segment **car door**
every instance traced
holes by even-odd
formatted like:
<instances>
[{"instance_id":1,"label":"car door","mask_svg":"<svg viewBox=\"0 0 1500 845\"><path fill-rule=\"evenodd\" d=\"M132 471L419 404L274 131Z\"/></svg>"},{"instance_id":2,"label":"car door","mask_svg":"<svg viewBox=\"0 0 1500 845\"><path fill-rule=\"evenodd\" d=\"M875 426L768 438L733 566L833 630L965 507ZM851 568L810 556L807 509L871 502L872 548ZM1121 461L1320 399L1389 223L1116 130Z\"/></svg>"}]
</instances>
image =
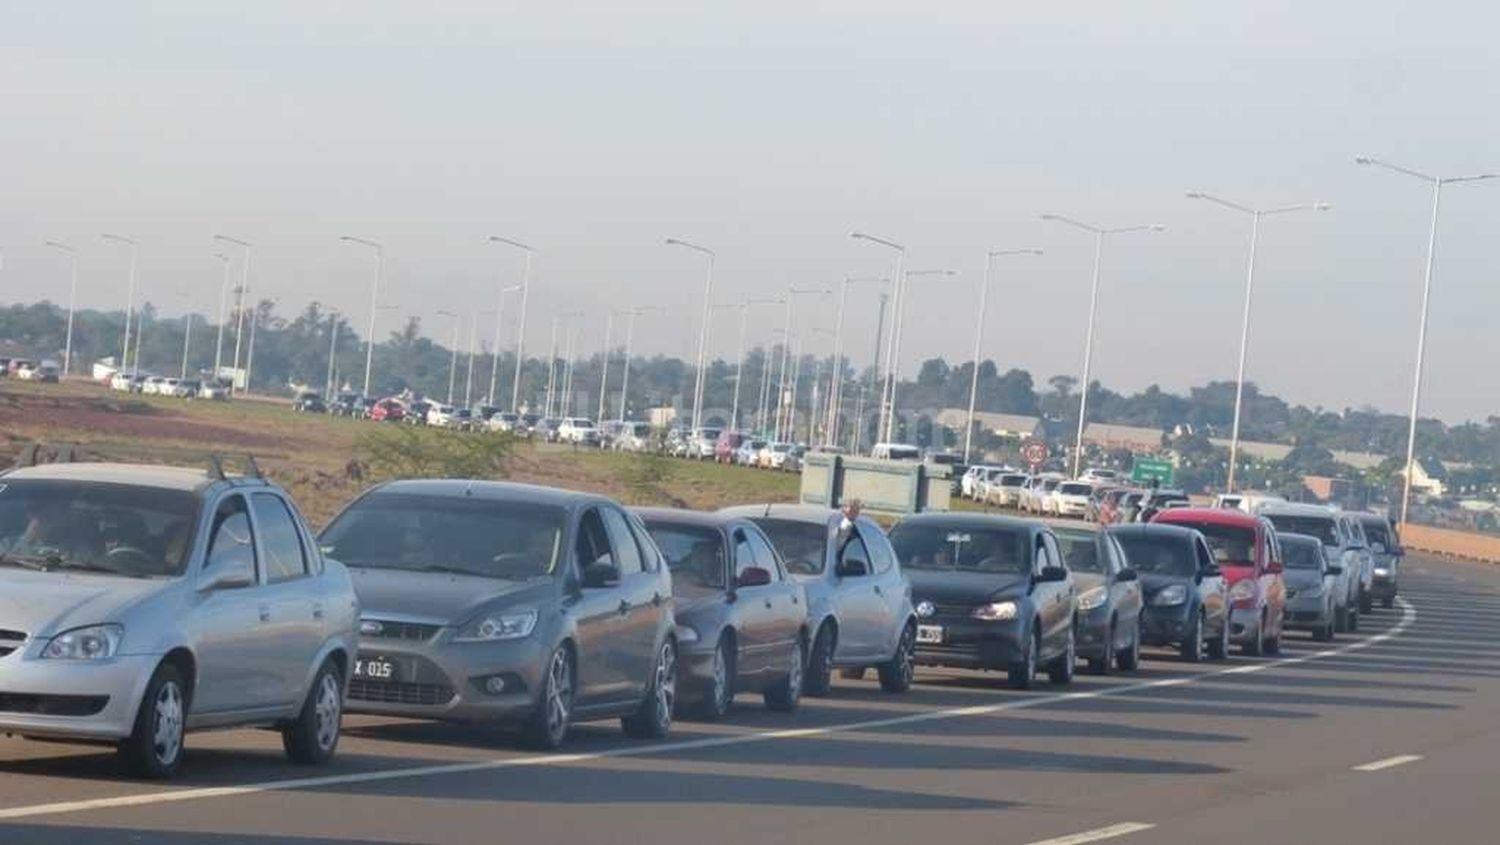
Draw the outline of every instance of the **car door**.
<instances>
[{"instance_id":1,"label":"car door","mask_svg":"<svg viewBox=\"0 0 1500 845\"><path fill-rule=\"evenodd\" d=\"M1221 626L1228 624L1228 608L1223 575L1205 576L1200 574L1211 568L1217 569L1216 558L1203 539L1195 538L1193 540L1199 575L1198 589L1205 616L1214 632L1219 631Z\"/></svg>"},{"instance_id":2,"label":"car door","mask_svg":"<svg viewBox=\"0 0 1500 845\"><path fill-rule=\"evenodd\" d=\"M862 517L860 524L873 567L874 592L880 601L880 617L876 624L876 646L883 658L894 653L909 614L910 602L910 585L902 575L896 555L884 531L871 520Z\"/></svg>"},{"instance_id":3,"label":"car door","mask_svg":"<svg viewBox=\"0 0 1500 845\"><path fill-rule=\"evenodd\" d=\"M574 531L574 552L577 588L565 610L573 616L576 634L577 704L585 708L624 700L629 692L630 679L623 661L627 660L630 649L622 638L630 606L620 580L598 586L584 586L584 571L591 563L616 567L614 555L601 514L597 506L589 506L580 511Z\"/></svg>"},{"instance_id":4,"label":"car door","mask_svg":"<svg viewBox=\"0 0 1500 845\"><path fill-rule=\"evenodd\" d=\"M256 574L253 585L202 592L187 626L195 643L196 679L192 708L195 715L210 716L277 706L284 697L284 682L278 675L279 662L265 630L272 613L259 561L247 502L238 492L220 498L211 519L203 566L199 573L200 584L215 576L218 569L247 562Z\"/></svg>"},{"instance_id":5,"label":"car door","mask_svg":"<svg viewBox=\"0 0 1500 845\"><path fill-rule=\"evenodd\" d=\"M883 614L883 602L875 591L876 584L872 574L872 562L868 548L857 525L838 549L834 566L829 567L825 577L832 578L833 594L840 626L836 649L836 662L874 661L880 654L880 620Z\"/></svg>"},{"instance_id":6,"label":"car door","mask_svg":"<svg viewBox=\"0 0 1500 845\"><path fill-rule=\"evenodd\" d=\"M615 657L626 677L624 696L643 697L652 680L655 666L657 635L664 627L663 621L671 612L668 590L665 595L656 572L646 570L644 553L630 529L625 514L614 506L601 506L600 510L614 557L620 572L620 588L623 603L629 605L622 624Z\"/></svg>"},{"instance_id":7,"label":"car door","mask_svg":"<svg viewBox=\"0 0 1500 845\"><path fill-rule=\"evenodd\" d=\"M1044 653L1057 654L1066 648L1066 639L1071 631L1073 602L1071 579L1063 581L1038 583L1036 592L1040 600L1038 610L1042 617ZM1064 567L1063 557L1053 535L1048 532L1041 535L1042 554L1039 558L1042 567L1036 570L1039 576L1044 567Z\"/></svg>"},{"instance_id":8,"label":"car door","mask_svg":"<svg viewBox=\"0 0 1500 845\"><path fill-rule=\"evenodd\" d=\"M750 532L741 527L735 527L730 534L732 584L739 618L739 656L738 674L745 677L753 677L772 670L777 665L778 657L775 653L779 633L777 624L776 589L772 584L745 586L746 571L762 567L750 542Z\"/></svg>"},{"instance_id":9,"label":"car door","mask_svg":"<svg viewBox=\"0 0 1500 845\"><path fill-rule=\"evenodd\" d=\"M1139 615L1143 604L1140 582L1133 571L1127 576L1128 565L1126 556L1113 535L1101 531L1107 553L1111 600L1119 625L1117 630L1122 634Z\"/></svg>"},{"instance_id":10,"label":"car door","mask_svg":"<svg viewBox=\"0 0 1500 845\"><path fill-rule=\"evenodd\" d=\"M1286 592L1284 575L1285 561L1277 533L1268 520L1261 520L1259 531L1265 551L1266 565L1261 574L1262 588L1268 610L1268 617L1272 623L1271 629L1278 638L1281 634L1285 619Z\"/></svg>"},{"instance_id":11,"label":"car door","mask_svg":"<svg viewBox=\"0 0 1500 845\"><path fill-rule=\"evenodd\" d=\"M801 585L788 577L784 565L767 538L760 529L752 525L746 531L757 566L766 569L771 573L772 583L769 590L772 606L773 627L772 636L773 648L768 662L774 671L786 671L792 645L798 641L807 618L805 591Z\"/></svg>"},{"instance_id":12,"label":"car door","mask_svg":"<svg viewBox=\"0 0 1500 845\"><path fill-rule=\"evenodd\" d=\"M303 686L311 680L312 664L322 646L325 610L316 579L312 577L309 558L287 504L279 495L269 492L255 492L248 496L255 535L255 544L264 575L264 602L271 610L262 627L276 657L275 672L280 681L279 702L288 705L300 702L304 693Z\"/></svg>"}]
</instances>

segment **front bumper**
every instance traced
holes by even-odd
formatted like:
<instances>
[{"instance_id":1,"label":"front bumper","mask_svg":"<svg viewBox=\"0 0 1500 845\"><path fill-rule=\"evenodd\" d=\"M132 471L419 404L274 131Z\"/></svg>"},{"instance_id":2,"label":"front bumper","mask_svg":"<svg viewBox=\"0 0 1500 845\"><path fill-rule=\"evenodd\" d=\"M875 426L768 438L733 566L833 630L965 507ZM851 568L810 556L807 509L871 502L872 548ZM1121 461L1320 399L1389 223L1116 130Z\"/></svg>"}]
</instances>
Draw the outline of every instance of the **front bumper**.
<instances>
[{"instance_id":1,"label":"front bumper","mask_svg":"<svg viewBox=\"0 0 1500 845\"><path fill-rule=\"evenodd\" d=\"M1258 638L1263 636L1261 629L1261 608L1231 608L1230 615L1230 641L1235 644L1252 643Z\"/></svg>"},{"instance_id":2,"label":"front bumper","mask_svg":"<svg viewBox=\"0 0 1500 845\"><path fill-rule=\"evenodd\" d=\"M96 662L52 660L23 660L18 652L0 660L0 732L52 738L73 739L118 740L129 736L132 732L139 702L150 679L161 659L160 655L132 655Z\"/></svg>"},{"instance_id":3,"label":"front bumper","mask_svg":"<svg viewBox=\"0 0 1500 845\"><path fill-rule=\"evenodd\" d=\"M535 709L544 664L551 653L534 637L510 641L471 643L455 643L444 640L451 633L444 631L437 639L424 644L366 638L360 644L359 659L365 661L379 657L391 658L397 665L397 676L389 680L351 679L346 712L470 722L512 721L525 717ZM505 690L495 695L484 688L485 680L498 676L505 680Z\"/></svg>"},{"instance_id":4,"label":"front bumper","mask_svg":"<svg viewBox=\"0 0 1500 845\"><path fill-rule=\"evenodd\" d=\"M1141 636L1143 644L1158 646L1175 645L1182 642L1188 630L1188 605L1185 603L1171 606L1159 606L1149 605L1143 608L1141 615Z\"/></svg>"},{"instance_id":5,"label":"front bumper","mask_svg":"<svg viewBox=\"0 0 1500 845\"><path fill-rule=\"evenodd\" d=\"M1398 593L1397 577L1394 569L1391 574L1386 576L1374 576L1371 585L1370 592L1377 599L1394 598Z\"/></svg>"},{"instance_id":6,"label":"front bumper","mask_svg":"<svg viewBox=\"0 0 1500 845\"><path fill-rule=\"evenodd\" d=\"M1087 503L1077 502L1071 502L1059 500L1053 503L1052 510L1059 516L1063 516L1082 517L1086 516L1088 509Z\"/></svg>"},{"instance_id":7,"label":"front bumper","mask_svg":"<svg viewBox=\"0 0 1500 845\"><path fill-rule=\"evenodd\" d=\"M986 622L970 618L953 616L937 616L918 620L919 627L941 626L943 633L942 643L918 642L915 648L915 662L923 665L978 669L1006 669L1025 658L1026 628L1019 619L995 622Z\"/></svg>"},{"instance_id":8,"label":"front bumper","mask_svg":"<svg viewBox=\"0 0 1500 845\"><path fill-rule=\"evenodd\" d=\"M1107 659L1112 656L1113 648L1109 641L1110 633L1110 621L1113 610L1108 603L1088 611L1080 611L1075 614L1074 639L1077 656L1087 659Z\"/></svg>"},{"instance_id":9,"label":"front bumper","mask_svg":"<svg viewBox=\"0 0 1500 845\"><path fill-rule=\"evenodd\" d=\"M1319 629L1324 627L1332 621L1333 613L1331 604L1325 595L1309 596L1300 593L1287 600L1285 612L1285 627L1300 630Z\"/></svg>"}]
</instances>

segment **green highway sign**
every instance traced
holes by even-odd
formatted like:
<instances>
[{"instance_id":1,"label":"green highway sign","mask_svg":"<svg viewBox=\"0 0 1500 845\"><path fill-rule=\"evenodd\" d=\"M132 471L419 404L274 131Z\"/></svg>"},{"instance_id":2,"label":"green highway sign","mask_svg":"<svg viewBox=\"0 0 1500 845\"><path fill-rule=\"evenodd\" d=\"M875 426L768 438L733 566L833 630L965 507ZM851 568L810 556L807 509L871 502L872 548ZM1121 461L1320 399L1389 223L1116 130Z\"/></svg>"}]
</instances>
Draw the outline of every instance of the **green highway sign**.
<instances>
[{"instance_id":1,"label":"green highway sign","mask_svg":"<svg viewBox=\"0 0 1500 845\"><path fill-rule=\"evenodd\" d=\"M1134 482L1142 484L1154 481L1160 486L1169 486L1173 483L1174 473L1174 466L1171 462L1163 460L1136 457L1133 461L1131 477Z\"/></svg>"}]
</instances>

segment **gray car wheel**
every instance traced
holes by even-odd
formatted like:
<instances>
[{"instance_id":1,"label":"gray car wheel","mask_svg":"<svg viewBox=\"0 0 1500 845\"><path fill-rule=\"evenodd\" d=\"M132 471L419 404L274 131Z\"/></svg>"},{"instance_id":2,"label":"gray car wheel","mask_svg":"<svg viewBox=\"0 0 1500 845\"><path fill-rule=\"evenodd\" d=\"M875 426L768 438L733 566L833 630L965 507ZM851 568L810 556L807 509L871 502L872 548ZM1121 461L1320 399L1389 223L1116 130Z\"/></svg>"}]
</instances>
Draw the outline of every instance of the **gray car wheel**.
<instances>
[{"instance_id":1,"label":"gray car wheel","mask_svg":"<svg viewBox=\"0 0 1500 845\"><path fill-rule=\"evenodd\" d=\"M882 690L888 693L903 693L910 689L914 678L915 625L909 624L904 628L898 643L897 649L891 660L877 666L878 673Z\"/></svg>"},{"instance_id":2,"label":"gray car wheel","mask_svg":"<svg viewBox=\"0 0 1500 845\"><path fill-rule=\"evenodd\" d=\"M1185 662L1194 663L1201 662L1204 657L1204 640L1203 636L1204 622L1204 615L1201 610L1194 616L1192 626L1185 632L1183 641L1180 645L1180 655Z\"/></svg>"},{"instance_id":3,"label":"gray car wheel","mask_svg":"<svg viewBox=\"0 0 1500 845\"><path fill-rule=\"evenodd\" d=\"M183 756L187 704L186 689L181 672L168 662L159 667L149 683L138 711L131 736L120 744L119 751L127 766L138 776L155 779L169 778L177 771Z\"/></svg>"},{"instance_id":4,"label":"gray car wheel","mask_svg":"<svg viewBox=\"0 0 1500 845\"><path fill-rule=\"evenodd\" d=\"M1135 671L1139 668L1140 656L1140 626L1138 618L1133 628L1131 638L1128 645L1117 653L1117 668L1123 671Z\"/></svg>"},{"instance_id":5,"label":"gray car wheel","mask_svg":"<svg viewBox=\"0 0 1500 845\"><path fill-rule=\"evenodd\" d=\"M781 712L791 712L799 706L804 681L805 647L804 641L800 637L793 645L789 660L788 671L782 678L763 693L766 707L771 710Z\"/></svg>"},{"instance_id":6,"label":"gray car wheel","mask_svg":"<svg viewBox=\"0 0 1500 845\"><path fill-rule=\"evenodd\" d=\"M535 710L525 728L525 735L529 744L545 750L560 748L566 738L570 725L574 696L574 666L571 652L565 644L557 648L548 660L542 679L542 690Z\"/></svg>"},{"instance_id":7,"label":"gray car wheel","mask_svg":"<svg viewBox=\"0 0 1500 845\"><path fill-rule=\"evenodd\" d=\"M836 645L836 639L831 623L825 623L819 627L809 655L803 691L806 696L819 697L828 695L831 687L833 658Z\"/></svg>"},{"instance_id":8,"label":"gray car wheel","mask_svg":"<svg viewBox=\"0 0 1500 845\"><path fill-rule=\"evenodd\" d=\"M339 741L343 701L343 686L340 676L331 663L324 663L316 676L297 719L282 729L284 751L292 762L305 765L316 765L325 763L333 757Z\"/></svg>"},{"instance_id":9,"label":"gray car wheel","mask_svg":"<svg viewBox=\"0 0 1500 845\"><path fill-rule=\"evenodd\" d=\"M727 634L722 636L715 651L708 684L705 688L697 710L699 716L708 721L715 721L724 717L732 706L734 697L735 675L732 639Z\"/></svg>"},{"instance_id":10,"label":"gray car wheel","mask_svg":"<svg viewBox=\"0 0 1500 845\"><path fill-rule=\"evenodd\" d=\"M1022 690L1030 689L1035 680L1038 662L1039 637L1033 633L1029 638L1026 648L1026 654L1022 661L1012 663L1008 670L1008 684L1011 688Z\"/></svg>"},{"instance_id":11,"label":"gray car wheel","mask_svg":"<svg viewBox=\"0 0 1500 845\"><path fill-rule=\"evenodd\" d=\"M659 648L645 698L636 713L622 719L622 727L627 734L633 737L647 739L663 739L670 733L673 714L676 705L677 671L676 649L673 641L669 638Z\"/></svg>"}]
</instances>

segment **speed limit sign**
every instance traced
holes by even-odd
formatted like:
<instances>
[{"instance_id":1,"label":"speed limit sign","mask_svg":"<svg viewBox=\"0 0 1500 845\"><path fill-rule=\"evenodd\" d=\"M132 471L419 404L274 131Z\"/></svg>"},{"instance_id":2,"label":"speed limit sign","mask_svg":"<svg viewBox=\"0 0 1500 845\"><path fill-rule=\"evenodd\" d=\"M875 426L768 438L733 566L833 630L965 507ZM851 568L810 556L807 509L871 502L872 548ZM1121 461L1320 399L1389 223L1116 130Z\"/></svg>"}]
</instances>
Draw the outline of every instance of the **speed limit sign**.
<instances>
[{"instance_id":1,"label":"speed limit sign","mask_svg":"<svg viewBox=\"0 0 1500 845\"><path fill-rule=\"evenodd\" d=\"M1038 467L1046 461L1050 454L1049 448L1044 441L1033 438L1023 442L1021 446L1021 455L1033 468Z\"/></svg>"}]
</instances>

